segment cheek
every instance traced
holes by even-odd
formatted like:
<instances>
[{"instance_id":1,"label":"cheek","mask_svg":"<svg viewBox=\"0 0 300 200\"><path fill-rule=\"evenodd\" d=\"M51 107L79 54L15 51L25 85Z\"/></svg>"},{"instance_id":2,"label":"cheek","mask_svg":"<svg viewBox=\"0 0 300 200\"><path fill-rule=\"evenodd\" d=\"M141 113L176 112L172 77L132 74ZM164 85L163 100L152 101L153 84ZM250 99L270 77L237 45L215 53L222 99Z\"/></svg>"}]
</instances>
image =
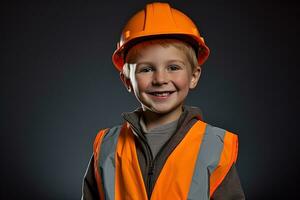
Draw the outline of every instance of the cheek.
<instances>
[{"instance_id":1,"label":"cheek","mask_svg":"<svg viewBox=\"0 0 300 200\"><path fill-rule=\"evenodd\" d=\"M185 89L189 88L190 84L190 78L187 76L180 76L180 78L178 78L175 80L176 84L176 86L180 89Z\"/></svg>"},{"instance_id":2,"label":"cheek","mask_svg":"<svg viewBox=\"0 0 300 200\"><path fill-rule=\"evenodd\" d=\"M149 85L149 78L146 77L148 76L136 76L135 83L136 81L136 89L138 89L140 91L144 91Z\"/></svg>"}]
</instances>

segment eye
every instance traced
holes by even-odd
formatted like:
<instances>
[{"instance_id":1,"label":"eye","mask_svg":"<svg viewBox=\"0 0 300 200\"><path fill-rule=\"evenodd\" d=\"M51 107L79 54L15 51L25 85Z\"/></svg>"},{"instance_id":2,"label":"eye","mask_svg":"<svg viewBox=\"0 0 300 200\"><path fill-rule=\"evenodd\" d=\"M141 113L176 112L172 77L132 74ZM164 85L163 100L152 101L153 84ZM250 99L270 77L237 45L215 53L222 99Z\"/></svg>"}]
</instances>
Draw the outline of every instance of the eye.
<instances>
[{"instance_id":1,"label":"eye","mask_svg":"<svg viewBox=\"0 0 300 200\"><path fill-rule=\"evenodd\" d=\"M139 73L145 73L152 72L153 71L153 67L151 66L140 66L137 71Z\"/></svg>"},{"instance_id":2,"label":"eye","mask_svg":"<svg viewBox=\"0 0 300 200\"><path fill-rule=\"evenodd\" d=\"M172 64L168 66L168 70L172 71L176 71L181 69L181 67L180 66L175 64Z\"/></svg>"}]
</instances>

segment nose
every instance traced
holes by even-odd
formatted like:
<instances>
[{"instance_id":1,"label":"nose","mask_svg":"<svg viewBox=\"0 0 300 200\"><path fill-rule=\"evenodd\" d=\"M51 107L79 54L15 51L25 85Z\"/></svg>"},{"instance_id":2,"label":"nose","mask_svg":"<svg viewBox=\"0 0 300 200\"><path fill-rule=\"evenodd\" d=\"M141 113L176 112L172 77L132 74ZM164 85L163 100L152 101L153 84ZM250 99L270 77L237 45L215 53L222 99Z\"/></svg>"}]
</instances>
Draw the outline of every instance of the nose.
<instances>
[{"instance_id":1,"label":"nose","mask_svg":"<svg viewBox=\"0 0 300 200\"><path fill-rule=\"evenodd\" d=\"M168 73L163 70L158 70L153 73L153 77L152 81L153 85L160 85L167 84L169 81Z\"/></svg>"}]
</instances>

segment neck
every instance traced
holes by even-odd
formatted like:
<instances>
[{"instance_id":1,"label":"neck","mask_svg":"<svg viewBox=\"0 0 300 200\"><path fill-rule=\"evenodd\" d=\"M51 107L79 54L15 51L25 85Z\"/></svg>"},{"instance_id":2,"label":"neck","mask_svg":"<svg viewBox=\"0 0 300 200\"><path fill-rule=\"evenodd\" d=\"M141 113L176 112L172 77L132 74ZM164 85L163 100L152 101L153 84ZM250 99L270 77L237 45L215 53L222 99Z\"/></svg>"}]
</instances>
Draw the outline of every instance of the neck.
<instances>
[{"instance_id":1,"label":"neck","mask_svg":"<svg viewBox=\"0 0 300 200\"><path fill-rule=\"evenodd\" d=\"M180 116L182 112L182 106L177 109L168 113L162 113L164 114L159 113L156 113L150 110L144 110L143 113L143 118L146 126L148 130L162 125L167 124L178 119Z\"/></svg>"}]
</instances>

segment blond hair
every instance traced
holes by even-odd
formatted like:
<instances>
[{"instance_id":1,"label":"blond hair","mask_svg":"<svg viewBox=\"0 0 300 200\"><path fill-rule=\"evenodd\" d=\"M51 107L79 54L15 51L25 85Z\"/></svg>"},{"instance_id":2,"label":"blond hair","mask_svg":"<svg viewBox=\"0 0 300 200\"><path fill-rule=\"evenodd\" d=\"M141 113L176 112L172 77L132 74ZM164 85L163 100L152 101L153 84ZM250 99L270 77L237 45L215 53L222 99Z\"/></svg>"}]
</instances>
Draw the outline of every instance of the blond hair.
<instances>
[{"instance_id":1,"label":"blond hair","mask_svg":"<svg viewBox=\"0 0 300 200\"><path fill-rule=\"evenodd\" d=\"M192 71L199 65L195 50L192 47L192 46L187 43L177 39L155 39L151 40L148 40L137 44L132 47L128 50L124 60L126 61L124 66L123 67L123 74L127 77L129 77L130 68L128 64L130 64L135 63L137 59L141 56L140 51L142 49L147 47L148 46L157 44L165 48L171 46L172 46L178 49L184 53L192 69Z\"/></svg>"}]
</instances>

